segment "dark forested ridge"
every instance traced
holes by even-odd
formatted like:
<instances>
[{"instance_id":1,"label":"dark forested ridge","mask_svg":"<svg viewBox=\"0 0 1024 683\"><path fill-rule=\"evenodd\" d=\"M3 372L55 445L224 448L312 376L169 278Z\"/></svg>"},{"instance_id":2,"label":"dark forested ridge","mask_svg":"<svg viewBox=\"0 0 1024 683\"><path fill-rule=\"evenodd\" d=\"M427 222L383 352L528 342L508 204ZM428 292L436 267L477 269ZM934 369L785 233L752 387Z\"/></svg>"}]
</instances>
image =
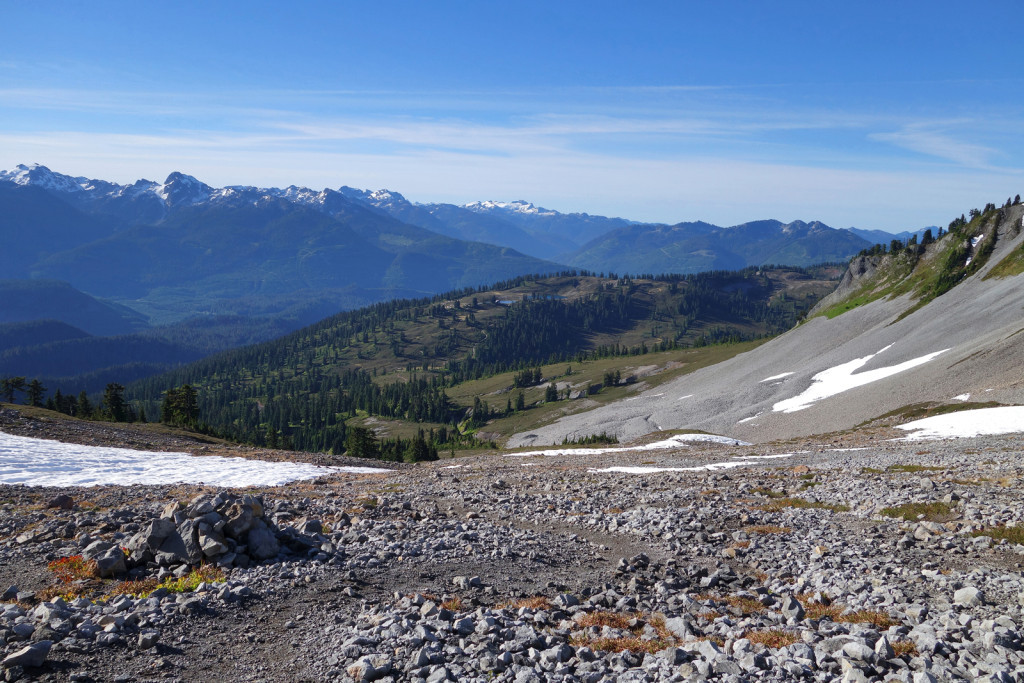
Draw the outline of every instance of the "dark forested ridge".
<instances>
[{"instance_id":1,"label":"dark forested ridge","mask_svg":"<svg viewBox=\"0 0 1024 683\"><path fill-rule=\"evenodd\" d=\"M443 425L442 433L430 433L429 446L456 441L467 426L479 425L493 410L478 400L464 406L449 397L447 390L461 382L548 362L631 355L762 337L784 331L834 287L840 267L788 268L779 267L683 276L605 277L573 272L552 276L519 277L490 288L468 289L430 298L395 300L336 315L273 341L222 353L129 386L128 397L149 415L156 415L165 392L187 384L197 389L201 420L226 437L262 444L284 444L298 449L340 452L366 440L365 432L355 435L346 421L366 415Z\"/></svg>"}]
</instances>

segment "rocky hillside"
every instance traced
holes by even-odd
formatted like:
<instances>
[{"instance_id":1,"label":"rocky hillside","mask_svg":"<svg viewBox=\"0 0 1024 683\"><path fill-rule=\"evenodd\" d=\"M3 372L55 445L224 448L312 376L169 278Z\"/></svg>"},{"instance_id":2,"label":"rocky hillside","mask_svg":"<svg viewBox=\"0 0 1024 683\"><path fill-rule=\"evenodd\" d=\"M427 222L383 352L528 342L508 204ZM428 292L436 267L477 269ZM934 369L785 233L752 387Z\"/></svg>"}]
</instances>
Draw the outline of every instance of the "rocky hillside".
<instances>
[{"instance_id":1,"label":"rocky hillside","mask_svg":"<svg viewBox=\"0 0 1024 683\"><path fill-rule=\"evenodd\" d=\"M990 208L950 225L950 231L929 245L874 250L854 260L838 291L817 307L817 315L786 334L750 352L619 403L517 435L511 445L551 444L605 430L627 440L657 430L692 428L758 441L846 429L888 413L922 403L951 404L970 402L1024 404L1024 340L1020 312L1024 297L1024 254L1021 224L1024 207L1017 205Z\"/></svg>"},{"instance_id":2,"label":"rocky hillside","mask_svg":"<svg viewBox=\"0 0 1024 683\"><path fill-rule=\"evenodd\" d=\"M452 681L565 681L788 680L1011 681L1024 666L1020 560L1024 547L1019 439L989 437L954 443L887 443L891 430L879 429L765 446L694 444L669 451L521 458L498 456L416 465L380 475L337 475L298 485L240 492L194 485L43 488L0 486L0 584L0 630L4 679L11 681L249 680L265 682L407 680ZM47 425L15 418L3 426L42 433ZM178 439L174 447L204 452ZM103 424L91 436L102 441Z\"/></svg>"}]
</instances>

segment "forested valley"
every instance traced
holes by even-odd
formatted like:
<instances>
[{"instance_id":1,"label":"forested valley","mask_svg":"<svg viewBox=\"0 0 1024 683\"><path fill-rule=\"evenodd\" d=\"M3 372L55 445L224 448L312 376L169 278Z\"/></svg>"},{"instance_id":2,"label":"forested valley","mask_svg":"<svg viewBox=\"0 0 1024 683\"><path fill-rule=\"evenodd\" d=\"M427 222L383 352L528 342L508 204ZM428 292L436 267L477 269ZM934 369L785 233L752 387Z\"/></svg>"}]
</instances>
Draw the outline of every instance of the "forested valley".
<instances>
[{"instance_id":1,"label":"forested valley","mask_svg":"<svg viewBox=\"0 0 1024 683\"><path fill-rule=\"evenodd\" d=\"M167 415L166 401L186 386L195 393L197 412L192 426L238 441L286 448L410 460L436 457L437 450L476 445L490 420L573 397L569 389L559 390L538 369L544 364L583 364L601 359L624 359L774 336L794 325L815 302L834 288L840 266L808 268L776 267L686 275L619 277L569 271L555 276L524 276L486 288L468 289L416 300L395 300L340 314L273 341L228 351L128 386L127 396L136 413ZM612 360L601 381L589 381L575 396L598 393L635 380L611 369L618 364ZM404 438L377 439L366 418L403 421L413 426ZM457 388L489 376L509 380L486 394L469 396ZM527 385L544 389L523 394Z\"/></svg>"}]
</instances>

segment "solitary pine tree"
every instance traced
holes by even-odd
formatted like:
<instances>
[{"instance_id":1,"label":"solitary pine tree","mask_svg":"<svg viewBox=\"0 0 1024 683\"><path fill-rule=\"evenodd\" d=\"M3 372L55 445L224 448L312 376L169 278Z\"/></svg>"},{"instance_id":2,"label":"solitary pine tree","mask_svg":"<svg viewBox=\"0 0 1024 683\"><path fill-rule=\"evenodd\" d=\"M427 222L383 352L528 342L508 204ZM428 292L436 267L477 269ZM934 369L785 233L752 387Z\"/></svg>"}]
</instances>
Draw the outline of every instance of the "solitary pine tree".
<instances>
[{"instance_id":1,"label":"solitary pine tree","mask_svg":"<svg viewBox=\"0 0 1024 683\"><path fill-rule=\"evenodd\" d=\"M47 390L38 379L33 379L28 385L26 392L26 397L28 404L34 407L41 407L43 404L43 398Z\"/></svg>"},{"instance_id":2,"label":"solitary pine tree","mask_svg":"<svg viewBox=\"0 0 1024 683\"><path fill-rule=\"evenodd\" d=\"M14 377L7 377L0 380L0 394L5 398L7 403L13 403L14 399L15 393L24 391L26 386L25 382L26 378L23 376L18 376Z\"/></svg>"}]
</instances>

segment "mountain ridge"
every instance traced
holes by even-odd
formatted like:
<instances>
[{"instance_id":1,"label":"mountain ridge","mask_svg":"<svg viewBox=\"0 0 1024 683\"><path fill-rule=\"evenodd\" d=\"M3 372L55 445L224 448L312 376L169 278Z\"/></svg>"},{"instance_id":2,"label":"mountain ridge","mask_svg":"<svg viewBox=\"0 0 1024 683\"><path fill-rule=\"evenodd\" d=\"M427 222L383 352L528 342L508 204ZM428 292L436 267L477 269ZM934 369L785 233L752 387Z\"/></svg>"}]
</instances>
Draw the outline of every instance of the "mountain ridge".
<instances>
[{"instance_id":1,"label":"mountain ridge","mask_svg":"<svg viewBox=\"0 0 1024 683\"><path fill-rule=\"evenodd\" d=\"M660 429L697 429L757 443L850 429L889 414L903 414L917 405L957 406L963 402L1024 404L1024 344L1019 313L1024 295L1024 206L1008 204L1001 209L989 204L984 211L972 211L970 221L955 219L947 231L926 244L914 242L886 252L883 247L853 259L837 291L819 303L807 321L751 351L636 396L577 416L568 416L549 425L513 436L508 446L548 445L604 432L627 441Z\"/></svg>"}]
</instances>

